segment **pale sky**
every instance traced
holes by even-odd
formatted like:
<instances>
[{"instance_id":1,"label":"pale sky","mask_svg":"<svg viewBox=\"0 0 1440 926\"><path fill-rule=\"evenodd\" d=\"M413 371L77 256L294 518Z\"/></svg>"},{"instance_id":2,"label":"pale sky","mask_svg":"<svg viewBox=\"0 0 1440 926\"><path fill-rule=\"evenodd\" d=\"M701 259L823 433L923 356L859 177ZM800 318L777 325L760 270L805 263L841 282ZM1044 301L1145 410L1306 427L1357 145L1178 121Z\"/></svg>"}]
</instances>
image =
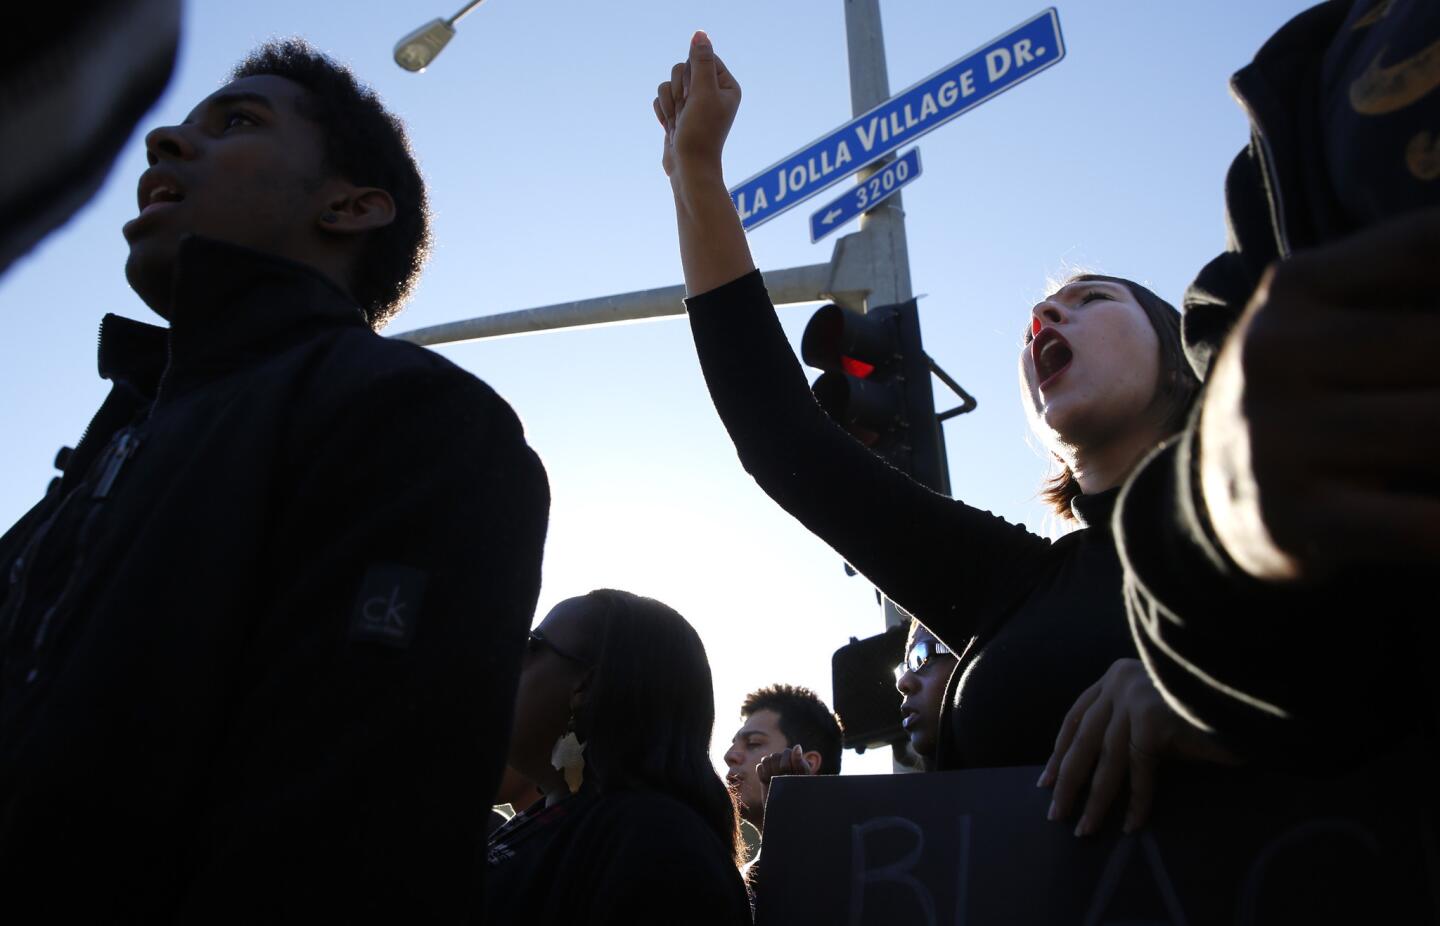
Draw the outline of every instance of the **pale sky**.
<instances>
[{"instance_id":1,"label":"pale sky","mask_svg":"<svg viewBox=\"0 0 1440 926\"><path fill-rule=\"evenodd\" d=\"M390 331L680 282L672 206L650 100L696 28L705 28L745 91L727 151L727 178L733 185L850 119L842 0L626 0L487 0L423 76L400 71L389 58L395 40L430 18L452 14L459 1L396 4L370 0L191 0L177 74L92 205L0 281L0 425L9 436L0 459L0 521L9 524L42 495L57 447L75 442L107 389L95 374L95 330L104 311L156 320L124 284L122 223L133 215L144 129L183 118L251 47L272 36L299 34L353 67L409 125L435 205L437 250L412 304ZM979 400L979 409L945 426L954 495L1043 532L1054 529L1034 496L1047 464L1027 435L1014 366L1027 313L1050 279L1079 267L1137 279L1172 301L1224 243L1222 181L1249 130L1226 81L1276 28L1309 4L1287 0L1228 0L1207 4L1120 0L1059 4L1068 56L1056 66L919 140L924 172L904 193L912 278L919 295L927 350ZM884 626L870 585L844 575L839 557L773 505L742 471L702 385L685 321L677 319L440 347L441 353L493 385L517 410L551 477L553 504L539 616L560 599L608 585L666 600L697 625L709 650L717 686L717 764L747 690L776 680L809 685L830 698L829 655L850 636L872 635ZM1017 0L882 0L891 90L904 88L1043 10ZM751 246L762 271L827 261L835 236L811 245L806 218L840 186L751 232ZM888 771L888 755L850 755L846 771ZM792 306L781 317L795 342L811 310Z\"/></svg>"}]
</instances>

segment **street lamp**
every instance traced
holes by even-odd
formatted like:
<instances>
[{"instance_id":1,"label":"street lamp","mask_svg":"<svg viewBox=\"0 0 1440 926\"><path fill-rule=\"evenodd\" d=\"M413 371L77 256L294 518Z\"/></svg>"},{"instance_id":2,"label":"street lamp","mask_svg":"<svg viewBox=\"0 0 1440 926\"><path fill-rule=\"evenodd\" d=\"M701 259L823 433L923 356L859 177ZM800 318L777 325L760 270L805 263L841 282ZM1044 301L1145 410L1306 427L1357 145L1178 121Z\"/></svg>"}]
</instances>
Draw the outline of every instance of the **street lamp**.
<instances>
[{"instance_id":1,"label":"street lamp","mask_svg":"<svg viewBox=\"0 0 1440 926\"><path fill-rule=\"evenodd\" d=\"M455 34L454 25L481 4L484 0L474 0L448 19L435 19L408 34L397 43L394 50L394 59L399 66L411 72L423 72Z\"/></svg>"}]
</instances>

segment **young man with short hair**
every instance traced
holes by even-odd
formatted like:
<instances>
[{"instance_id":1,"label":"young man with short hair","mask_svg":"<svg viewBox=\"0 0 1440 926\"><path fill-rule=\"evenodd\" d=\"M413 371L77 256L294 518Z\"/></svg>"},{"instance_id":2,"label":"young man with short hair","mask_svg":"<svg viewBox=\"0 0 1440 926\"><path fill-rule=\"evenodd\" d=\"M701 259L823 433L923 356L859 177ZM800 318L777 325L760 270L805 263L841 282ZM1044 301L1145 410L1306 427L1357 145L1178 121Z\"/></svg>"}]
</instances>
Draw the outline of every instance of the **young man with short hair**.
<instances>
[{"instance_id":1,"label":"young man with short hair","mask_svg":"<svg viewBox=\"0 0 1440 926\"><path fill-rule=\"evenodd\" d=\"M741 708L742 723L723 759L729 768L727 779L738 793L741 815L763 833L765 804L768 793L768 774L763 780L756 768L768 757L782 753L796 753L783 759L778 756L771 766L783 765L782 774L839 774L842 759L841 730L835 716L813 690L804 687L777 684L758 689L748 694Z\"/></svg>"},{"instance_id":2,"label":"young man with short hair","mask_svg":"<svg viewBox=\"0 0 1440 926\"><path fill-rule=\"evenodd\" d=\"M753 826L763 840L766 806L771 778L780 775L839 774L842 756L842 732L837 718L812 689L777 683L750 692L741 706L742 723L723 759L729 768L727 780L735 794L742 818ZM743 872L753 905L760 882L760 851L758 847Z\"/></svg>"},{"instance_id":3,"label":"young man with short hair","mask_svg":"<svg viewBox=\"0 0 1440 926\"><path fill-rule=\"evenodd\" d=\"M128 281L168 329L107 315L101 329L100 370L114 387L43 500L0 540L0 895L13 922L462 922L473 909L473 863L502 765L522 644L536 601L549 498L544 471L511 409L482 382L431 352L376 335L407 297L430 242L425 191L401 125L345 68L293 40L260 48L181 123L149 132L135 218L126 224Z\"/></svg>"}]
</instances>

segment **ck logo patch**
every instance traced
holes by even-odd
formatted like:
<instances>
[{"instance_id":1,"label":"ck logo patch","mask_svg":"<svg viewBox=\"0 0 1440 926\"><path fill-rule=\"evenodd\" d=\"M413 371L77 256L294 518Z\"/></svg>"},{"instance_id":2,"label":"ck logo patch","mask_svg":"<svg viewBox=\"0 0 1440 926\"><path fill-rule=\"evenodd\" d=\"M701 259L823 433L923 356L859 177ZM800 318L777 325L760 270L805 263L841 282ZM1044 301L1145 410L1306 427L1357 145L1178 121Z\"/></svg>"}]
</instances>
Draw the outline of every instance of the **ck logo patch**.
<instances>
[{"instance_id":1,"label":"ck logo patch","mask_svg":"<svg viewBox=\"0 0 1440 926\"><path fill-rule=\"evenodd\" d=\"M392 564L376 564L369 568L362 583L350 624L350 639L355 640L371 640L402 648L408 647L416 629L426 583L426 574L413 568Z\"/></svg>"}]
</instances>

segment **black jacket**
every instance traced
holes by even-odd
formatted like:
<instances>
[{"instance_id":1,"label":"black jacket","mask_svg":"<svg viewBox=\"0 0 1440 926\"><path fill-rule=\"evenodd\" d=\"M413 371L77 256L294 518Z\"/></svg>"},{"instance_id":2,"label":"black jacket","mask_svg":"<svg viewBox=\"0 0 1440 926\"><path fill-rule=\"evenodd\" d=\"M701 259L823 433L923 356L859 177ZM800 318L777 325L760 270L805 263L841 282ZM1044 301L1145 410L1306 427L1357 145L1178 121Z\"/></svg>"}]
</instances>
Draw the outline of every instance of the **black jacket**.
<instances>
[{"instance_id":1,"label":"black jacket","mask_svg":"<svg viewBox=\"0 0 1440 926\"><path fill-rule=\"evenodd\" d=\"M637 926L749 926L750 906L739 870L719 837L696 812L668 795L643 790L597 794L585 791L547 808L541 800L491 835L485 865L486 898L484 924L528 926L574 926L585 923Z\"/></svg>"},{"instance_id":2,"label":"black jacket","mask_svg":"<svg viewBox=\"0 0 1440 926\"><path fill-rule=\"evenodd\" d=\"M1127 605L1139 645L1153 674L1177 703L1234 745L1254 755L1290 760L1321 750L1328 765L1348 751L1362 756L1414 730L1417 703L1433 714L1433 693L1416 682L1433 676L1433 608L1416 608L1414 594L1429 599L1428 582L1401 571L1376 570L1307 588L1273 586L1253 581L1228 559L1208 522L1196 479L1197 433L1194 420L1180 437L1150 458L1124 488L1115 527L1125 565ZM1440 6L1425 0L1332 0L1299 15L1273 36L1232 80L1232 89L1252 120L1252 142L1235 160L1226 179L1229 249L1205 267L1186 294L1183 329L1189 360L1203 379L1269 264L1412 209L1440 203L1440 172L1407 161L1416 140L1440 127L1440 89L1374 116L1353 105L1368 67L1372 76L1412 56L1432 55L1440 30Z\"/></svg>"},{"instance_id":3,"label":"black jacket","mask_svg":"<svg viewBox=\"0 0 1440 926\"><path fill-rule=\"evenodd\" d=\"M472 907L473 865L502 763L523 638L536 602L548 505L546 476L510 408L480 381L427 350L376 336L347 297L306 267L194 238L183 244L176 275L175 317L169 331L108 315L101 329L100 370L115 386L44 500L0 541L0 717L0 920L65 922L460 922Z\"/></svg>"},{"instance_id":4,"label":"black jacket","mask_svg":"<svg viewBox=\"0 0 1440 926\"><path fill-rule=\"evenodd\" d=\"M1119 561L1108 528L1115 492L1080 497L1075 508L1087 527L1051 542L994 515L928 489L873 454L832 422L816 403L782 332L758 271L688 301L691 326L707 386L744 466L766 493L962 657L952 675L942 717L937 767L943 769L1041 764L1047 760L1066 713L1084 689L1097 682L1114 661L1136 655L1125 618Z\"/></svg>"},{"instance_id":5,"label":"black jacket","mask_svg":"<svg viewBox=\"0 0 1440 926\"><path fill-rule=\"evenodd\" d=\"M79 0L12 23L0 38L0 148L8 152L0 179L0 273L65 222L98 191L120 152L127 146L137 123L161 96L174 69L180 36L181 0Z\"/></svg>"}]
</instances>

